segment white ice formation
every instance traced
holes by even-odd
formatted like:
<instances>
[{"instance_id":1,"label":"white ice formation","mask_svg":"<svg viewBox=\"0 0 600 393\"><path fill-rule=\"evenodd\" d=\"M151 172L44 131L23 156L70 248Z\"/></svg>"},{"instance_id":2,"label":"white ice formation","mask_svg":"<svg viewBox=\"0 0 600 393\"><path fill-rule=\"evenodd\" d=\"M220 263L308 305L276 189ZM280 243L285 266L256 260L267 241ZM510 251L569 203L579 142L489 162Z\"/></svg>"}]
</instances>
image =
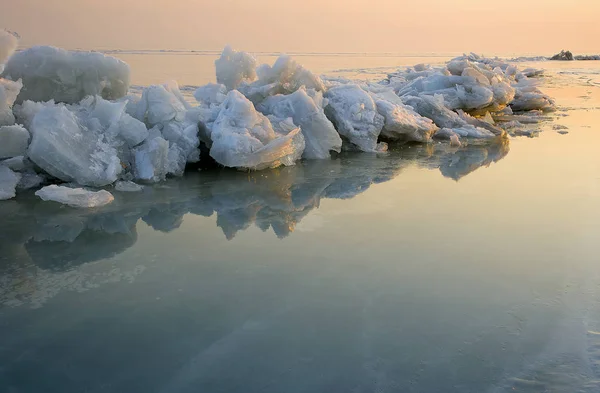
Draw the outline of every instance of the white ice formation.
<instances>
[{"instance_id":1,"label":"white ice formation","mask_svg":"<svg viewBox=\"0 0 600 393\"><path fill-rule=\"evenodd\" d=\"M528 114L554 109L554 102L537 88L536 79L542 74L533 68L520 71L515 66L500 60L467 55L452 60L443 67L420 65L391 74L380 83L358 81L323 79L286 55L280 55L273 64L259 65L253 55L227 47L215 62L217 82L198 87L193 95L197 103L188 102L174 81L129 91L129 66L120 60L100 53L71 51L50 47L34 47L15 53L17 35L0 31L0 63L6 62L0 79L0 194L3 199L14 197L16 192L53 183L67 182L88 187L112 187L118 191L140 191L143 183L160 182L170 176L182 176L187 166L203 159L212 159L222 166L248 170L294 165L299 159L326 160L343 149L370 152L384 152L389 141L428 143L433 138L459 146L464 138L492 139L504 136L508 126L536 120ZM40 195L80 206L95 206L108 200L107 196L93 197L85 190L46 187Z\"/></svg>"},{"instance_id":2,"label":"white ice formation","mask_svg":"<svg viewBox=\"0 0 600 393\"><path fill-rule=\"evenodd\" d=\"M21 79L24 86L17 99L19 103L26 100L39 101L47 101L53 99L57 102L61 102L74 104L89 95L99 95L106 99L118 99L127 93L129 86L129 66L121 60L96 52L87 52L69 51L49 46L36 46L17 53L10 57L5 67L1 77L15 81Z\"/></svg>"},{"instance_id":3,"label":"white ice formation","mask_svg":"<svg viewBox=\"0 0 600 393\"><path fill-rule=\"evenodd\" d=\"M68 205L74 207L88 208L99 207L106 205L112 202L114 198L112 194L106 190L92 191L81 188L71 188L63 186L49 185L35 192L36 195L45 201L52 201Z\"/></svg>"}]
</instances>

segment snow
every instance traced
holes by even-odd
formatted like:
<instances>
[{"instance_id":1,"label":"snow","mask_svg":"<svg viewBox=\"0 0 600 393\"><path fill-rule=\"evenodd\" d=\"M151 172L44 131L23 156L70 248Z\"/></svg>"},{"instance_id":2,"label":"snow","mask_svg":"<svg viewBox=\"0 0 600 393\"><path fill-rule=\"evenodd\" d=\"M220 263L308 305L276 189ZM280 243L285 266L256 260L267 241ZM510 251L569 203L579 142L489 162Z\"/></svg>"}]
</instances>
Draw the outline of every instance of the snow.
<instances>
[{"instance_id":1,"label":"snow","mask_svg":"<svg viewBox=\"0 0 600 393\"><path fill-rule=\"evenodd\" d=\"M305 146L303 158L310 159L323 159L330 158L330 151L341 152L342 140L331 122L325 115L323 109L323 97L322 92L312 91L310 96L304 87L302 87L290 95L277 95L268 98L258 106L258 110L264 114L274 116L282 120L288 118L292 119L294 123L300 127L305 140Z\"/></svg>"},{"instance_id":2,"label":"snow","mask_svg":"<svg viewBox=\"0 0 600 393\"><path fill-rule=\"evenodd\" d=\"M22 175L14 172L6 166L0 165L0 200L6 200L15 197L16 193L16 188Z\"/></svg>"},{"instance_id":3,"label":"snow","mask_svg":"<svg viewBox=\"0 0 600 393\"><path fill-rule=\"evenodd\" d=\"M30 136L28 131L22 125L14 125L10 126L4 126L0 127L0 159L25 155L29 142Z\"/></svg>"},{"instance_id":4,"label":"snow","mask_svg":"<svg viewBox=\"0 0 600 393\"><path fill-rule=\"evenodd\" d=\"M2 66L7 60L15 51L18 45L18 36L15 34L3 29L0 29L0 73L2 70Z\"/></svg>"},{"instance_id":5,"label":"snow","mask_svg":"<svg viewBox=\"0 0 600 393\"><path fill-rule=\"evenodd\" d=\"M95 191L91 191L81 188L71 188L63 186L49 185L35 192L35 195L46 201L52 201L78 208L91 208L103 206L113 202L114 198L112 194L105 190Z\"/></svg>"},{"instance_id":6,"label":"snow","mask_svg":"<svg viewBox=\"0 0 600 393\"><path fill-rule=\"evenodd\" d=\"M143 187L145 186L137 184L131 181L117 181L115 184L115 190L122 192L136 192L141 191L145 188Z\"/></svg>"},{"instance_id":7,"label":"snow","mask_svg":"<svg viewBox=\"0 0 600 393\"><path fill-rule=\"evenodd\" d=\"M3 78L10 79L14 81L21 79L24 85L17 99L18 104L28 99L36 102L53 100L57 102L76 103L88 95L99 95L106 99L114 100L123 97L127 92L129 85L130 70L128 65L119 59L96 52L89 52L69 51L49 46L36 46L14 54L8 61L2 74Z\"/></svg>"},{"instance_id":8,"label":"snow","mask_svg":"<svg viewBox=\"0 0 600 393\"><path fill-rule=\"evenodd\" d=\"M9 125L13 125L15 122L15 117L12 111L13 105L16 101L17 97L23 86L20 80L15 82L7 79L0 78L0 126Z\"/></svg>"},{"instance_id":9,"label":"snow","mask_svg":"<svg viewBox=\"0 0 600 393\"><path fill-rule=\"evenodd\" d=\"M301 156L305 146L304 138L298 127L285 135L276 133L268 118L255 110L254 105L238 91L233 90L228 93L226 100L222 103L222 108L213 126L211 136L213 143L210 150L210 155L219 163L227 167L254 169L261 169L283 165L293 165Z\"/></svg>"},{"instance_id":10,"label":"snow","mask_svg":"<svg viewBox=\"0 0 600 393\"><path fill-rule=\"evenodd\" d=\"M217 82L226 86L227 90L236 89L243 81L247 81L251 82L255 80L257 76L256 71L257 61L253 56L245 52L240 52L233 50L230 46L226 46L221 55L215 62Z\"/></svg>"},{"instance_id":11,"label":"snow","mask_svg":"<svg viewBox=\"0 0 600 393\"><path fill-rule=\"evenodd\" d=\"M338 132L352 143L362 150L368 152L373 152L377 150L377 141L384 124L384 117L378 113L375 103L369 94L363 90L356 84L351 84L333 87L325 93L325 98L328 99L328 104L325 108L325 112L337 128Z\"/></svg>"},{"instance_id":12,"label":"snow","mask_svg":"<svg viewBox=\"0 0 600 393\"><path fill-rule=\"evenodd\" d=\"M53 107L45 107L36 114L31 124L32 140L28 150L28 156L33 162L50 175L65 181L74 181L80 185L97 186L103 186L114 182L122 169L116 150L99 136L82 125L77 117L63 105L57 105Z\"/></svg>"}]
</instances>

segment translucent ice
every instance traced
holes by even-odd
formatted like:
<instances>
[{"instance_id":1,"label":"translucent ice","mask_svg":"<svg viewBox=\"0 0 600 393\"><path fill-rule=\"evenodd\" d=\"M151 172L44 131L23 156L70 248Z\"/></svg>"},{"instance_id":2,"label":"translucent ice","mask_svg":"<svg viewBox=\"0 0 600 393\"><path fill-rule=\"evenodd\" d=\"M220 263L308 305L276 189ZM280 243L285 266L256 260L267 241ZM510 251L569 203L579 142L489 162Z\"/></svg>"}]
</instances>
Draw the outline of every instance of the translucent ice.
<instances>
[{"instance_id":1,"label":"translucent ice","mask_svg":"<svg viewBox=\"0 0 600 393\"><path fill-rule=\"evenodd\" d=\"M236 89L242 81L246 81L253 82L256 78L256 71L257 61L253 56L245 52L240 52L233 50L230 46L224 47L224 49L219 59L215 60L217 82L226 86L227 90Z\"/></svg>"},{"instance_id":2,"label":"translucent ice","mask_svg":"<svg viewBox=\"0 0 600 393\"><path fill-rule=\"evenodd\" d=\"M57 102L76 103L88 95L99 95L106 99L117 99L126 95L129 85L129 66L121 60L96 52L89 52L69 51L49 46L37 46L15 53L6 64L2 76L13 81L22 79L24 87L20 91L17 102L22 102L26 100L39 101L48 101L53 99Z\"/></svg>"},{"instance_id":3,"label":"translucent ice","mask_svg":"<svg viewBox=\"0 0 600 393\"><path fill-rule=\"evenodd\" d=\"M228 167L255 169L260 169L285 165L293 165L296 160L300 158L305 146L304 138L298 127L285 135L277 134L267 117L256 111L252 103L236 90L232 90L228 94L217 119L214 123L211 135L213 143L209 154L219 163Z\"/></svg>"},{"instance_id":4,"label":"translucent ice","mask_svg":"<svg viewBox=\"0 0 600 393\"><path fill-rule=\"evenodd\" d=\"M322 107L323 97L321 92L312 91L312 97L308 95L306 90L302 87L292 94L286 95L277 95L268 98L257 107L262 113L274 116L281 119L292 118L293 122L300 127L305 140L305 149L302 157L309 159L324 159L330 157L330 151L341 152L342 140L333 125L325 115Z\"/></svg>"},{"instance_id":5,"label":"translucent ice","mask_svg":"<svg viewBox=\"0 0 600 393\"><path fill-rule=\"evenodd\" d=\"M110 192L102 190L96 192L87 190L82 188L72 188L54 185L49 185L35 192L35 195L46 201L52 201L68 205L73 207L86 208L91 208L103 206L113 202L114 198Z\"/></svg>"},{"instance_id":6,"label":"translucent ice","mask_svg":"<svg viewBox=\"0 0 600 393\"><path fill-rule=\"evenodd\" d=\"M325 95L328 100L328 104L325 108L325 112L335 125L339 133L363 151L372 152L377 151L377 141L384 124L384 117L378 113L375 103L370 95L355 84L349 84L334 87L328 90Z\"/></svg>"},{"instance_id":7,"label":"translucent ice","mask_svg":"<svg viewBox=\"0 0 600 393\"><path fill-rule=\"evenodd\" d=\"M0 165L0 200L6 200L15 197L16 193L16 188L22 175L14 172L6 166Z\"/></svg>"},{"instance_id":8,"label":"translucent ice","mask_svg":"<svg viewBox=\"0 0 600 393\"><path fill-rule=\"evenodd\" d=\"M116 150L104 141L102 137L91 131L81 124L78 118L62 104L52 107L45 107L36 114L31 125L32 140L28 150L28 155L31 160L50 175L65 181L73 181L81 185L98 186L106 185L114 182L122 169Z\"/></svg>"},{"instance_id":9,"label":"translucent ice","mask_svg":"<svg viewBox=\"0 0 600 393\"><path fill-rule=\"evenodd\" d=\"M0 127L0 159L25 155L29 142L30 136L28 131L20 125L14 125L10 126L4 126Z\"/></svg>"}]
</instances>

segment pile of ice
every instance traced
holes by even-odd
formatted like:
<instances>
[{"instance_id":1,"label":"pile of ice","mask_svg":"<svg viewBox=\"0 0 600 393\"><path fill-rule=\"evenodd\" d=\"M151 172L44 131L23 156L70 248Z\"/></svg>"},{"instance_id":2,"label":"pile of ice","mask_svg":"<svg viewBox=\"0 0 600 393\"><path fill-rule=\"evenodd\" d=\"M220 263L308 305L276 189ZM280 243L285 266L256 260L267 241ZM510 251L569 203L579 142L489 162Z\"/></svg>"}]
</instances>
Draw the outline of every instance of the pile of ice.
<instances>
[{"instance_id":1,"label":"pile of ice","mask_svg":"<svg viewBox=\"0 0 600 393\"><path fill-rule=\"evenodd\" d=\"M461 145L461 138L498 138L506 133L496 122L516 123L520 118L512 112L553 109L553 101L537 89L534 77L540 74L535 70L520 70L499 60L469 55L452 60L443 68L419 66L393 74L379 83L325 81L286 55L280 56L273 65L260 65L252 55L226 47L215 63L217 82L199 87L194 94L196 104L186 101L176 82L147 86L139 95L129 91L129 66L118 59L96 52L73 52L51 47L34 47L13 54L18 36L4 31L0 35L0 60L4 62L0 87L0 199L12 198L18 190L66 182L71 187L45 188L37 194L42 198L78 206L88 206L111 202L109 198L91 198L88 188L73 192L73 185L129 191L140 190L139 183L159 182L170 176L182 176L187 164L199 162L201 150L222 166L253 170L294 165L299 159L329 159L332 153L347 150L382 152L387 150L387 142L396 141L428 143L432 138L449 140L452 145Z\"/></svg>"}]
</instances>

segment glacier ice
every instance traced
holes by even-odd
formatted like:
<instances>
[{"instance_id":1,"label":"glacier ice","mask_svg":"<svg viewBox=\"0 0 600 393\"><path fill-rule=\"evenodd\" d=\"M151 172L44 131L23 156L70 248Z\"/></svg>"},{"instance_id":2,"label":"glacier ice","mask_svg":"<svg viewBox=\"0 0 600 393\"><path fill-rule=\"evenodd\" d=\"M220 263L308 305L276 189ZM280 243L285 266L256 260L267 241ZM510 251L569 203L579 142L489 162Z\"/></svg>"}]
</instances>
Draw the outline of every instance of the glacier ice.
<instances>
[{"instance_id":1,"label":"glacier ice","mask_svg":"<svg viewBox=\"0 0 600 393\"><path fill-rule=\"evenodd\" d=\"M129 66L119 59L96 52L89 52L69 51L49 46L36 46L16 53L10 57L5 66L2 77L13 81L22 80L23 86L17 99L18 104L26 100L39 101L53 101L75 104L88 95L99 95L106 99L114 100L124 96L128 92L130 73Z\"/></svg>"},{"instance_id":2,"label":"glacier ice","mask_svg":"<svg viewBox=\"0 0 600 393\"><path fill-rule=\"evenodd\" d=\"M227 90L235 89L244 81L254 81L257 76L256 71L257 61L253 56L245 52L240 52L233 50L230 46L224 47L224 49L219 59L218 58L215 62L217 82L226 86Z\"/></svg>"},{"instance_id":3,"label":"glacier ice","mask_svg":"<svg viewBox=\"0 0 600 393\"><path fill-rule=\"evenodd\" d=\"M291 94L287 95L281 94L269 97L256 108L264 114L274 116L282 120L289 118L300 128L305 140L305 148L302 156L307 159L324 159L330 157L330 151L341 152L342 140L333 125L325 115L323 109L323 93L313 90L310 96L303 86Z\"/></svg>"},{"instance_id":4,"label":"glacier ice","mask_svg":"<svg viewBox=\"0 0 600 393\"><path fill-rule=\"evenodd\" d=\"M49 185L35 192L35 195L46 201L52 201L68 205L73 207L88 208L100 207L113 202L114 198L112 194L106 190L92 191L81 188L73 188L55 185Z\"/></svg>"},{"instance_id":5,"label":"glacier ice","mask_svg":"<svg viewBox=\"0 0 600 393\"><path fill-rule=\"evenodd\" d=\"M373 152L377 150L377 141L384 124L384 117L379 114L376 106L371 96L356 84L343 85L336 86L330 89L325 93L325 98L329 101L324 111L337 128L338 132L352 143L362 150L368 152Z\"/></svg>"},{"instance_id":6,"label":"glacier ice","mask_svg":"<svg viewBox=\"0 0 600 393\"><path fill-rule=\"evenodd\" d=\"M16 188L21 178L21 175L12 171L12 170L5 166L0 164L0 200L4 200L13 198L16 194Z\"/></svg>"},{"instance_id":7,"label":"glacier ice","mask_svg":"<svg viewBox=\"0 0 600 393\"><path fill-rule=\"evenodd\" d=\"M32 122L31 128L32 138L28 151L29 158L47 173L59 179L66 181L73 181L81 185L96 186L103 186L114 182L122 169L120 161L115 148L106 143L102 137L83 126L77 117L63 105L59 105L52 107L45 107L36 114Z\"/></svg>"},{"instance_id":8,"label":"glacier ice","mask_svg":"<svg viewBox=\"0 0 600 393\"><path fill-rule=\"evenodd\" d=\"M261 169L283 165L293 165L301 156L305 146L304 138L298 127L284 135L276 133L268 118L255 110L254 105L238 91L232 90L228 94L214 123L211 134L212 144L209 155L219 163L227 167L254 169Z\"/></svg>"},{"instance_id":9,"label":"glacier ice","mask_svg":"<svg viewBox=\"0 0 600 393\"><path fill-rule=\"evenodd\" d=\"M10 126L4 126L0 127L0 159L25 155L29 142L30 136L28 131L21 125L14 125Z\"/></svg>"}]
</instances>

